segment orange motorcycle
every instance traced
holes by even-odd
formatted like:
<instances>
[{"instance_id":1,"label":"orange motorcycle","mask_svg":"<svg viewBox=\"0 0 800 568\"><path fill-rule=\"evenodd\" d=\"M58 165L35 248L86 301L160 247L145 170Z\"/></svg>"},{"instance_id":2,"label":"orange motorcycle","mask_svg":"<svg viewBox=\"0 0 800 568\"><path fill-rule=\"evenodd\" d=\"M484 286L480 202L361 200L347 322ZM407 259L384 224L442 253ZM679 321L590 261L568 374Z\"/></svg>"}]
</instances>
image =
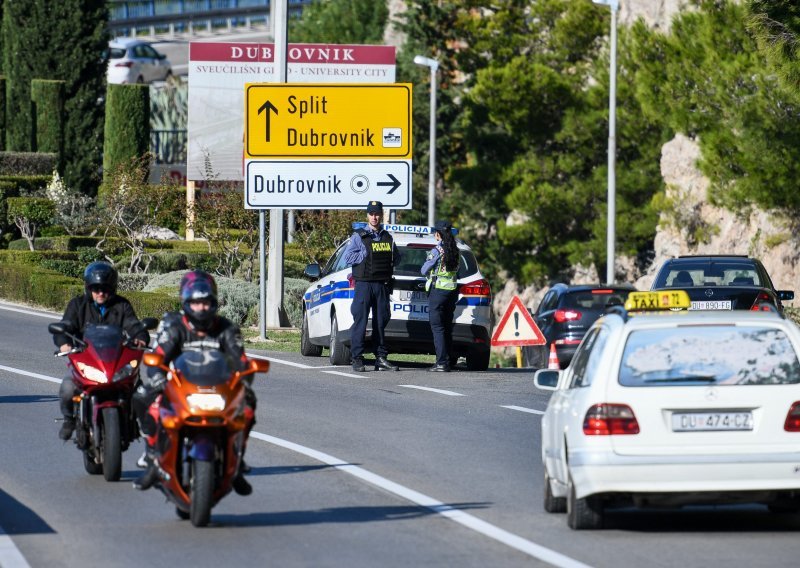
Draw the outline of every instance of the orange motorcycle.
<instances>
[{"instance_id":1,"label":"orange motorcycle","mask_svg":"<svg viewBox=\"0 0 800 568\"><path fill-rule=\"evenodd\" d=\"M146 365L161 368L168 376L163 394L150 408L157 411L158 428L154 443L156 464L159 469L158 487L175 504L178 517L191 520L193 526L206 526L210 519L211 509L232 490L232 482L238 473L244 448L246 428L252 419L252 411L245 403L244 378L255 373L269 371L269 362L251 358L243 371L233 371L224 353L216 350L184 352L167 367L161 354L145 353L143 361Z\"/></svg>"}]
</instances>

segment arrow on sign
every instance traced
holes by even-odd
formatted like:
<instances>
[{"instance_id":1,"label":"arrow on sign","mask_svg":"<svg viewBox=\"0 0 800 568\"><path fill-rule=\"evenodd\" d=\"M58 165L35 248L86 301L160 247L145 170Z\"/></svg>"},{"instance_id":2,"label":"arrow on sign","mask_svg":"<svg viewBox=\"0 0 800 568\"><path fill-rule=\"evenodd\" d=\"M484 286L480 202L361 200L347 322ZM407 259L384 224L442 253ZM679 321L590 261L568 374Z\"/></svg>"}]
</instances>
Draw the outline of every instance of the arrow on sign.
<instances>
[{"instance_id":1,"label":"arrow on sign","mask_svg":"<svg viewBox=\"0 0 800 568\"><path fill-rule=\"evenodd\" d=\"M259 115L263 112L261 111L267 110L266 119L266 132L265 141L270 143L270 117L271 119L270 111L275 112L276 116L278 114L278 110L268 99L258 110Z\"/></svg>"},{"instance_id":2,"label":"arrow on sign","mask_svg":"<svg viewBox=\"0 0 800 568\"><path fill-rule=\"evenodd\" d=\"M390 186L391 188L386 195L391 194L402 184L395 176L388 172L387 176L393 181L387 182L377 182L377 186Z\"/></svg>"}]
</instances>

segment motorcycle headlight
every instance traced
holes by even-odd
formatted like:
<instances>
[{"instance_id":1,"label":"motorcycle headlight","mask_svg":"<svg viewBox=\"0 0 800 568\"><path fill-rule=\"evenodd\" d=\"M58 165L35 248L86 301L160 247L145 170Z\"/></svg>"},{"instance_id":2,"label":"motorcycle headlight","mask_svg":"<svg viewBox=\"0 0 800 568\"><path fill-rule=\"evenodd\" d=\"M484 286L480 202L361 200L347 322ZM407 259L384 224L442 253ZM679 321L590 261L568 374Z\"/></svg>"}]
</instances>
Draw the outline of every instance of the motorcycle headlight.
<instances>
[{"instance_id":1,"label":"motorcycle headlight","mask_svg":"<svg viewBox=\"0 0 800 568\"><path fill-rule=\"evenodd\" d=\"M195 393L187 396L186 399L189 406L192 411L220 411L224 410L226 402L224 397L222 395L218 394Z\"/></svg>"},{"instance_id":2,"label":"motorcycle headlight","mask_svg":"<svg viewBox=\"0 0 800 568\"><path fill-rule=\"evenodd\" d=\"M138 366L138 360L133 360L117 371L112 378L112 382L116 382L125 379L133 374Z\"/></svg>"},{"instance_id":3,"label":"motorcycle headlight","mask_svg":"<svg viewBox=\"0 0 800 568\"><path fill-rule=\"evenodd\" d=\"M89 380L99 383L108 383L108 379L105 373L99 369L81 362L78 362L76 365L79 371Z\"/></svg>"}]
</instances>

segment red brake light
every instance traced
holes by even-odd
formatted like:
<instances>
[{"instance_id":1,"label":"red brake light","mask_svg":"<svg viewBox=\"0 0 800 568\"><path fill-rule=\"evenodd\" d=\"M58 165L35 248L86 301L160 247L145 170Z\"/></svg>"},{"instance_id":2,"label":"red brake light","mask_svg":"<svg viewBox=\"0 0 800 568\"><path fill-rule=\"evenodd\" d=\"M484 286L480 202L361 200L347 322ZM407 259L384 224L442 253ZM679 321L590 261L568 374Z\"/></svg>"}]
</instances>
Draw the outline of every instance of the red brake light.
<instances>
[{"instance_id":1,"label":"red brake light","mask_svg":"<svg viewBox=\"0 0 800 568\"><path fill-rule=\"evenodd\" d=\"M483 279L460 285L459 293L463 295L484 296L491 296L491 290L488 280Z\"/></svg>"},{"instance_id":2,"label":"red brake light","mask_svg":"<svg viewBox=\"0 0 800 568\"><path fill-rule=\"evenodd\" d=\"M583 428L584 435L625 435L638 434L640 430L635 416L631 408L627 405L623 404L602 403L594 405L588 409L584 419Z\"/></svg>"},{"instance_id":3,"label":"red brake light","mask_svg":"<svg viewBox=\"0 0 800 568\"><path fill-rule=\"evenodd\" d=\"M789 432L800 432L800 401L795 401L792 405L787 415L785 422L784 429Z\"/></svg>"},{"instance_id":4,"label":"red brake light","mask_svg":"<svg viewBox=\"0 0 800 568\"><path fill-rule=\"evenodd\" d=\"M769 295L765 292L760 292L757 297L753 305L751 306L750 311L762 311L771 312L776 311L776 307L773 305L772 300Z\"/></svg>"},{"instance_id":5,"label":"red brake light","mask_svg":"<svg viewBox=\"0 0 800 568\"><path fill-rule=\"evenodd\" d=\"M554 317L555 321L559 323L563 323L569 321L576 321L582 318L582 312L576 310L566 309L568 310L561 309L555 310Z\"/></svg>"},{"instance_id":6,"label":"red brake light","mask_svg":"<svg viewBox=\"0 0 800 568\"><path fill-rule=\"evenodd\" d=\"M133 62L131 61L128 61L124 62L117 63L113 66L118 67L123 67L130 68L133 66Z\"/></svg>"},{"instance_id":7,"label":"red brake light","mask_svg":"<svg viewBox=\"0 0 800 568\"><path fill-rule=\"evenodd\" d=\"M593 294L612 294L614 290L608 289L595 289L590 291Z\"/></svg>"}]
</instances>

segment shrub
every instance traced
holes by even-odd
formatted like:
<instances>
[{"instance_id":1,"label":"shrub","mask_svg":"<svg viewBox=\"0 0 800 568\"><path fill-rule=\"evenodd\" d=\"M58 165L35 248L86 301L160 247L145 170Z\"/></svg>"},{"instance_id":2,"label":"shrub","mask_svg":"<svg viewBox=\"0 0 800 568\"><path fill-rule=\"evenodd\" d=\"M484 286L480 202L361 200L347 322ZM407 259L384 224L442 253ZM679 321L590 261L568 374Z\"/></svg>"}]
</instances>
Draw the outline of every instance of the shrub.
<instances>
[{"instance_id":1,"label":"shrub","mask_svg":"<svg viewBox=\"0 0 800 568\"><path fill-rule=\"evenodd\" d=\"M142 291L149 279L148 274L124 273L119 274L118 289L120 293L132 291Z\"/></svg>"},{"instance_id":2,"label":"shrub","mask_svg":"<svg viewBox=\"0 0 800 568\"><path fill-rule=\"evenodd\" d=\"M65 87L65 82L60 80L32 79L31 84L31 99L34 109L34 147L37 151L54 153L61 157L63 153L63 147Z\"/></svg>"},{"instance_id":3,"label":"shrub","mask_svg":"<svg viewBox=\"0 0 800 568\"><path fill-rule=\"evenodd\" d=\"M107 90L103 156L104 184L109 182L108 176L116 173L119 168L145 155L150 149L150 112L149 85L124 85L110 84Z\"/></svg>"},{"instance_id":4,"label":"shrub","mask_svg":"<svg viewBox=\"0 0 800 568\"><path fill-rule=\"evenodd\" d=\"M29 176L45 176L49 178L51 172L57 167L58 155L54 153L14 152L4 151L0 153L0 176L6 177Z\"/></svg>"},{"instance_id":5,"label":"shrub","mask_svg":"<svg viewBox=\"0 0 800 568\"><path fill-rule=\"evenodd\" d=\"M25 197L7 199L7 219L15 224L20 231L22 235L28 242L30 250L34 251L34 243L38 228L49 225L54 215L55 209L54 204L49 200L45 198Z\"/></svg>"},{"instance_id":6,"label":"shrub","mask_svg":"<svg viewBox=\"0 0 800 568\"><path fill-rule=\"evenodd\" d=\"M63 274L63 275L75 278L82 278L86 266L76 260L43 259L39 262L41 267Z\"/></svg>"}]
</instances>

